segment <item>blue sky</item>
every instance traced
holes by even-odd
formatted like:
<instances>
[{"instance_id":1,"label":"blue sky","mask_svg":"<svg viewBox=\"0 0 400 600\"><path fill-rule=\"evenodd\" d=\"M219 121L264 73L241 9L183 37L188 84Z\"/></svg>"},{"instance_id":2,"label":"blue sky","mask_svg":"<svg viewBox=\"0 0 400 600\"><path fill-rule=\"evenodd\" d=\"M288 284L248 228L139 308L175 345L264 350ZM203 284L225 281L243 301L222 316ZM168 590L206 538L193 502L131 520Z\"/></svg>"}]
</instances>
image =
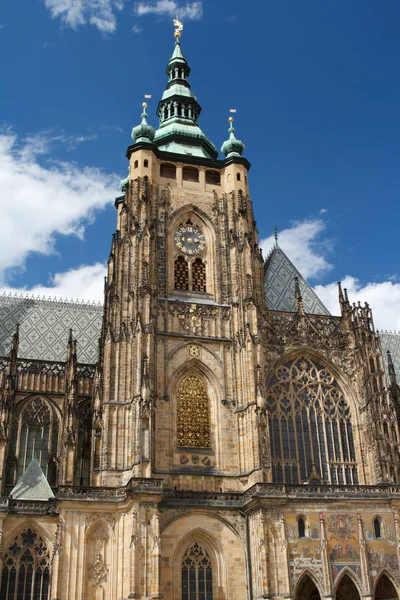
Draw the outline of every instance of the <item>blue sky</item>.
<instances>
[{"instance_id":1,"label":"blue sky","mask_svg":"<svg viewBox=\"0 0 400 600\"><path fill-rule=\"evenodd\" d=\"M2 0L0 11L1 92L0 176L0 289L101 300L102 279L116 217L113 202L128 165L125 156L132 126L138 124L143 94L153 94L148 109L151 123L156 126L155 109L166 83L165 69L174 45L172 19L178 13L185 25L181 45L192 69L190 83L202 106L201 127L218 148L226 138L229 108L236 108L236 133L246 144L245 156L251 161L250 188L263 247L268 250L274 225L279 224L281 246L313 285L330 309L337 313L335 281L342 279L350 290L352 300L370 301L379 327L400 330L400 271L398 259L400 124L400 5L398 0L304 0L248 0L159 1L96 0Z\"/></svg>"}]
</instances>

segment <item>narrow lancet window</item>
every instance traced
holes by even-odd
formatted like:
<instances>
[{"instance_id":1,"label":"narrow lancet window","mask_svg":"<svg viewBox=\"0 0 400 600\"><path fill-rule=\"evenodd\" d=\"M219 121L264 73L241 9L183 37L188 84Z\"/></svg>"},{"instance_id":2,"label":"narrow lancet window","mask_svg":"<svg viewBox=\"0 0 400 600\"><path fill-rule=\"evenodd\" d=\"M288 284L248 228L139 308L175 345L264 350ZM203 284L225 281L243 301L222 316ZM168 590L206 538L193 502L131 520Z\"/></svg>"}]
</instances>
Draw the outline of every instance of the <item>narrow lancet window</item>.
<instances>
[{"instance_id":1,"label":"narrow lancet window","mask_svg":"<svg viewBox=\"0 0 400 600\"><path fill-rule=\"evenodd\" d=\"M196 541L185 553L182 563L182 600L213 600L212 573L212 567L209 555L205 549Z\"/></svg>"},{"instance_id":2,"label":"narrow lancet window","mask_svg":"<svg viewBox=\"0 0 400 600\"><path fill-rule=\"evenodd\" d=\"M174 286L176 290L189 290L189 273L188 264L185 258L180 256L175 260L174 281L175 285Z\"/></svg>"},{"instance_id":3,"label":"narrow lancet window","mask_svg":"<svg viewBox=\"0 0 400 600\"><path fill-rule=\"evenodd\" d=\"M204 262L198 257L193 263L192 268L192 289L195 291L206 292L206 270Z\"/></svg>"}]
</instances>

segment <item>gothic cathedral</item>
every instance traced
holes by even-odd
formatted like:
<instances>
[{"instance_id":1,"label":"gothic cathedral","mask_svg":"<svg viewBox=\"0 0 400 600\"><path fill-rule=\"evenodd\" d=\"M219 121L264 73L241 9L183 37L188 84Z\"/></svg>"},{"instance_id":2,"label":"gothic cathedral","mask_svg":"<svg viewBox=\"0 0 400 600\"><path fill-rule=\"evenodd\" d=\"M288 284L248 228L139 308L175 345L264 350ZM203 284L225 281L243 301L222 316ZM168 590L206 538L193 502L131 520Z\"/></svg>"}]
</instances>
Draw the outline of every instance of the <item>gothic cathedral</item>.
<instances>
[{"instance_id":1,"label":"gothic cathedral","mask_svg":"<svg viewBox=\"0 0 400 600\"><path fill-rule=\"evenodd\" d=\"M115 202L117 225L111 244L103 307L88 304L4 296L0 298L0 600L243 600L400 599L400 478L399 453L400 389L395 375L399 371L400 345L396 336L376 334L369 305L350 304L346 291L338 288L341 315L332 316L277 243L265 260L261 253L248 185L250 165L230 119L229 138L222 146L223 159L199 126L200 107L188 83L190 69L182 51L179 30L167 69L168 83L157 108L158 130L148 124L145 103L141 123L132 130L133 143L128 149L129 173Z\"/></svg>"}]
</instances>

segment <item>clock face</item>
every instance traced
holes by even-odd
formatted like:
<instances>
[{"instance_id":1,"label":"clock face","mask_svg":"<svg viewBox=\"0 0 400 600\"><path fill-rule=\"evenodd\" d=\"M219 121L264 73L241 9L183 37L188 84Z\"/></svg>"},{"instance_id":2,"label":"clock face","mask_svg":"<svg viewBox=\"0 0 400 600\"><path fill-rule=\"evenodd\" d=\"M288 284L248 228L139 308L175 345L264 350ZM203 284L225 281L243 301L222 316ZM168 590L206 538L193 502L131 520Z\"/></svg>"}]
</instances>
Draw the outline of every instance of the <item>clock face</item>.
<instances>
[{"instance_id":1,"label":"clock face","mask_svg":"<svg viewBox=\"0 0 400 600\"><path fill-rule=\"evenodd\" d=\"M186 226L182 226L174 233L174 242L177 248L182 252L188 255L194 255L199 254L205 250L206 244L204 236L200 230L196 227L190 225Z\"/></svg>"}]
</instances>

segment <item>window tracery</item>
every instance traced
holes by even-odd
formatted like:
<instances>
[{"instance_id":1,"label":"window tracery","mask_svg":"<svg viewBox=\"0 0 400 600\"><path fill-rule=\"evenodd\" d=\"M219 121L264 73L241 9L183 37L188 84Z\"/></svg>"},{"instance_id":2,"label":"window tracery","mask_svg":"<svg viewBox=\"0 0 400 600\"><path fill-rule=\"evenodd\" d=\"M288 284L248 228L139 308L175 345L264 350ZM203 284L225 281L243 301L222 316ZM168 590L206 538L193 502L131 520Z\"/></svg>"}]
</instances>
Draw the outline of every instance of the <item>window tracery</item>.
<instances>
[{"instance_id":1,"label":"window tracery","mask_svg":"<svg viewBox=\"0 0 400 600\"><path fill-rule=\"evenodd\" d=\"M206 292L206 270L205 265L201 258L197 258L193 263L192 268L192 287L193 291Z\"/></svg>"},{"instance_id":2,"label":"window tracery","mask_svg":"<svg viewBox=\"0 0 400 600\"><path fill-rule=\"evenodd\" d=\"M274 481L296 484L320 477L326 482L334 484L358 484L358 476L350 409L334 376L326 367L308 358L300 357L278 367L275 371L269 385L266 397L270 431L273 477Z\"/></svg>"},{"instance_id":3,"label":"window tracery","mask_svg":"<svg viewBox=\"0 0 400 600\"><path fill-rule=\"evenodd\" d=\"M209 400L205 383L197 375L191 375L182 381L178 389L177 398L177 445L183 447L189 447L202 448L211 446L210 429L210 417Z\"/></svg>"},{"instance_id":4,"label":"window tracery","mask_svg":"<svg viewBox=\"0 0 400 600\"><path fill-rule=\"evenodd\" d=\"M18 535L9 547L3 559L3 565L0 592L0 600L48 600L49 596L49 580L50 558L48 548L39 535L31 529L28 529Z\"/></svg>"},{"instance_id":5,"label":"window tracery","mask_svg":"<svg viewBox=\"0 0 400 600\"><path fill-rule=\"evenodd\" d=\"M21 476L33 458L37 459L50 484L54 485L56 481L56 473L53 467L54 461L57 454L58 434L58 420L54 410L41 397L35 397L21 408L14 423L12 433L7 478L7 484L14 484Z\"/></svg>"},{"instance_id":6,"label":"window tracery","mask_svg":"<svg viewBox=\"0 0 400 600\"><path fill-rule=\"evenodd\" d=\"M183 256L179 256L175 261L175 268L174 272L175 288L177 290L189 290L189 272L188 263Z\"/></svg>"},{"instance_id":7,"label":"window tracery","mask_svg":"<svg viewBox=\"0 0 400 600\"><path fill-rule=\"evenodd\" d=\"M198 542L194 542L184 555L182 562L182 600L212 600L213 596L212 583L212 565L207 551Z\"/></svg>"}]
</instances>

